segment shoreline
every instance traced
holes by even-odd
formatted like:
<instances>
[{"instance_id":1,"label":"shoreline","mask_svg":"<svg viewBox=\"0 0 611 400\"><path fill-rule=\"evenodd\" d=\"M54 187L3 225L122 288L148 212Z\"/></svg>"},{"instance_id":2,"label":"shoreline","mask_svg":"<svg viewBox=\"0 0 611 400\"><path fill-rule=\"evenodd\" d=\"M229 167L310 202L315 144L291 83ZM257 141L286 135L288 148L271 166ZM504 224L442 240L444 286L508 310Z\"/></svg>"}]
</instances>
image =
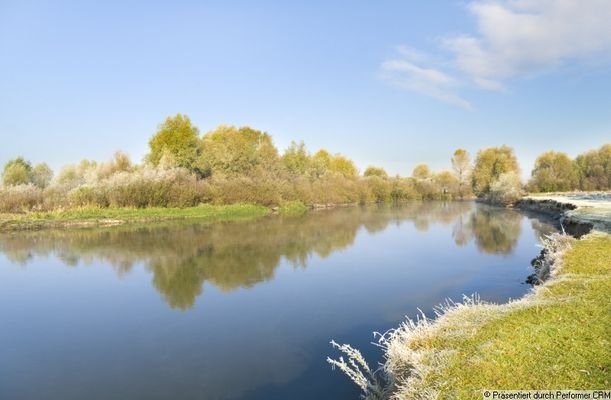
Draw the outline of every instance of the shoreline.
<instances>
[{"instance_id":1,"label":"shoreline","mask_svg":"<svg viewBox=\"0 0 611 400\"><path fill-rule=\"evenodd\" d=\"M579 241L567 235L554 234L544 241L544 249L534 262L537 285L522 298L503 304L483 303L476 294L458 303L447 301L435 309L436 319L429 319L422 313L415 321L408 319L397 328L378 336L377 344L385 353L384 362L378 373L355 375L351 362L367 371L366 364L357 350L345 345L333 345L347 356L349 362L328 359L330 363L349 375L363 390L366 399L386 399L481 398L482 389L548 389L554 387L554 382L577 389L605 389L609 382L604 360L611 359L608 340L609 313L605 302L611 292L611 214L605 203L573 204L570 197L528 196L517 202L514 208L557 221L560 228L583 238ZM588 325L588 332L576 331L575 322Z\"/></svg>"},{"instance_id":2,"label":"shoreline","mask_svg":"<svg viewBox=\"0 0 611 400\"><path fill-rule=\"evenodd\" d=\"M184 208L79 208L62 211L42 212L32 212L25 214L0 214L0 232L11 232L50 229L73 229L117 226L131 224L144 224L183 220L190 220L208 223L220 221L229 221L255 219L272 214L273 210L267 207L248 204L234 204L232 205L202 205L194 207Z\"/></svg>"}]
</instances>

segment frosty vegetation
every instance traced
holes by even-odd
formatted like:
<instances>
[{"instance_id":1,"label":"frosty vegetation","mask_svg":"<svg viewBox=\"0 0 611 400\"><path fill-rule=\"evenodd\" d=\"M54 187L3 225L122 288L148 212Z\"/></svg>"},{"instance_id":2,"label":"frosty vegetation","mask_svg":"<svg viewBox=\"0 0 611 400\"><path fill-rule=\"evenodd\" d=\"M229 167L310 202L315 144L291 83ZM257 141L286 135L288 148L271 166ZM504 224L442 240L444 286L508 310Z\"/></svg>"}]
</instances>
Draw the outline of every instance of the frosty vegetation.
<instances>
[{"instance_id":1,"label":"frosty vegetation","mask_svg":"<svg viewBox=\"0 0 611 400\"><path fill-rule=\"evenodd\" d=\"M488 322L519 309L530 307L542 301L537 294L545 287L535 287L531 293L523 298L501 305L483 302L478 295L464 296L462 302L447 301L434 308L435 319L428 318L420 309L416 319L407 318L399 327L383 334L373 333L377 340L374 344L383 348L385 361L374 373L364 359L359 351L346 344L340 345L332 341L333 347L347 356L347 362L342 356L337 359L328 358L327 361L333 366L338 368L362 389L362 398L367 400L390 399L433 399L438 398L439 383L433 377L446 367L451 350L438 350L432 343L458 337L467 338ZM555 233L545 238L542 242L544 256L542 262L545 266L540 275L554 276L559 266L559 258L571 245L573 239L569 236Z\"/></svg>"},{"instance_id":2,"label":"frosty vegetation","mask_svg":"<svg viewBox=\"0 0 611 400\"><path fill-rule=\"evenodd\" d=\"M33 164L21 157L10 160L4 167L0 192L0 212L19 212L60 210L78 207L189 207L205 203L214 204L251 203L274 207L289 202L298 202L306 206L334 204L377 203L405 200L439 199L450 200L476 197L505 205L522 195L523 187L519 179L519 165L513 150L507 146L484 149L478 152L473 163L468 152L458 148L450 158L452 170L434 172L425 164L417 165L410 176L389 176L383 168L369 165L361 174L353 161L341 154L333 154L323 148L311 154L303 143L293 143L281 154L269 134L248 127L220 126L202 136L186 115L177 114L166 119L149 141L149 152L141 164L133 163L125 152L117 152L112 159L104 162L84 160L77 164L64 166L56 176L46 163ZM557 190L566 188L607 189L611 186L611 145L605 145L600 150L587 153L572 161L560 153L546 153L538 159L528 190Z\"/></svg>"}]
</instances>

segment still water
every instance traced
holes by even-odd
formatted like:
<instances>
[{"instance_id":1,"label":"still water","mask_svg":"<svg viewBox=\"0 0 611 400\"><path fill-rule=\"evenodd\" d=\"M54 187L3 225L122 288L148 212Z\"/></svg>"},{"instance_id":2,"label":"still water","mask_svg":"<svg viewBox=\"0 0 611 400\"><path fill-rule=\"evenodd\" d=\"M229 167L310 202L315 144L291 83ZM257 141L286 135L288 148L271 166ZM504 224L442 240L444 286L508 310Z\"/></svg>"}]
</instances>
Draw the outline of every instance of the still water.
<instances>
[{"instance_id":1,"label":"still water","mask_svg":"<svg viewBox=\"0 0 611 400\"><path fill-rule=\"evenodd\" d=\"M348 208L317 212L298 217L271 216L257 221L207 224L181 222L145 227L123 227L0 234L0 399L239 399L250 400L299 399L357 399L359 390L337 371L332 371L325 358L335 354L328 343L331 339L356 345L374 365L380 358L379 350L370 344L373 330L382 332L397 325L406 316L415 316L418 307L426 311L447 298L460 299L462 294L479 293L484 300L502 302L522 296L530 287L522 282L532 272L529 262L538 252L539 238L554 228L514 211L477 205L469 202L445 203L430 202L391 207Z\"/></svg>"}]
</instances>

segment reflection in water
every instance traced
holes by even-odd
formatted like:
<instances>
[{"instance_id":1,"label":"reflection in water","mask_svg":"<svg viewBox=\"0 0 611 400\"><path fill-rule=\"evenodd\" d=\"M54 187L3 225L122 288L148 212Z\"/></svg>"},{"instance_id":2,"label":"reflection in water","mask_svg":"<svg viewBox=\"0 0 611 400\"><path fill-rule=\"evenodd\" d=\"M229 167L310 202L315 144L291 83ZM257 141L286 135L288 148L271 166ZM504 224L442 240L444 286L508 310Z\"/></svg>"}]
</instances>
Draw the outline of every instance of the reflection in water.
<instances>
[{"instance_id":1,"label":"reflection in water","mask_svg":"<svg viewBox=\"0 0 611 400\"><path fill-rule=\"evenodd\" d=\"M395 207L350 208L310 213L300 217L273 216L253 222L218 223L211 225L201 225L183 222L145 227L123 227L61 231L50 231L0 235L0 250L10 261L24 265L35 256L47 256L53 254L69 266L101 260L111 265L119 277L129 273L135 264L143 262L153 275L153 284L172 308L188 310L202 293L205 281L225 291L251 286L273 278L275 269L284 257L296 268L305 267L309 257L315 254L322 258L352 245L361 226L372 234L383 230L390 224L412 223L417 230L426 232L432 224L453 224L453 238L457 245L465 245L473 240L480 251L486 253L511 254L520 234L521 215L515 211L489 207L467 202L415 202Z\"/></svg>"},{"instance_id":2,"label":"reflection in water","mask_svg":"<svg viewBox=\"0 0 611 400\"><path fill-rule=\"evenodd\" d=\"M390 329L418 307L428 310L445 298L478 291L487 301L500 302L523 295L529 288L521 283L530 272L529 261L535 254L536 235L545 233L548 225L528 220L514 211L488 207L471 203L413 203L398 206L350 208L314 212L298 217L271 216L255 221L204 225L186 221L139 226L0 234L0 355L0 398L18 399L145 399L276 400L346 399L358 396L358 389L331 374L325 361L330 337L357 345L372 363L379 359L376 347L370 346L370 332Z\"/></svg>"},{"instance_id":3,"label":"reflection in water","mask_svg":"<svg viewBox=\"0 0 611 400\"><path fill-rule=\"evenodd\" d=\"M465 217L461 215L458 217L453 229L453 236L456 244L462 246L474 239L479 250L484 253L491 254L510 254L515 246L521 232L521 214L513 210L495 208L482 205L476 208L476 210Z\"/></svg>"}]
</instances>

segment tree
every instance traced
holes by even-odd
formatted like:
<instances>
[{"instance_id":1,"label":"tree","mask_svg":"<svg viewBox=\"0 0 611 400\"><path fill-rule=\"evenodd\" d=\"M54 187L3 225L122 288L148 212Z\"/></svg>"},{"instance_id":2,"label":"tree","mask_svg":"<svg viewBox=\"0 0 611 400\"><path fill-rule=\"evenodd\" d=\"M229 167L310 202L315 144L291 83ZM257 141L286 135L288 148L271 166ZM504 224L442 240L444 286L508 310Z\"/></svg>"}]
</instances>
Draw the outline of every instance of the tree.
<instances>
[{"instance_id":1,"label":"tree","mask_svg":"<svg viewBox=\"0 0 611 400\"><path fill-rule=\"evenodd\" d=\"M363 176L368 177L375 176L383 178L387 178L388 176L386 172L383 168L379 167L372 166L368 166L365 170Z\"/></svg>"},{"instance_id":2,"label":"tree","mask_svg":"<svg viewBox=\"0 0 611 400\"><path fill-rule=\"evenodd\" d=\"M202 140L202 153L198 167L203 170L216 174L228 176L261 174L276 170L278 163L278 153L269 134L248 127L220 126L206 134Z\"/></svg>"},{"instance_id":3,"label":"tree","mask_svg":"<svg viewBox=\"0 0 611 400\"><path fill-rule=\"evenodd\" d=\"M329 167L331 171L342 174L345 177L356 177L358 174L358 170L356 166L353 161L344 156L340 154L335 154L337 155L332 156Z\"/></svg>"},{"instance_id":4,"label":"tree","mask_svg":"<svg viewBox=\"0 0 611 400\"><path fill-rule=\"evenodd\" d=\"M329 171L332 159L332 155L325 149L321 149L313 155L311 161L311 165L312 169L311 173L314 178L318 178L322 176Z\"/></svg>"},{"instance_id":5,"label":"tree","mask_svg":"<svg viewBox=\"0 0 611 400\"><path fill-rule=\"evenodd\" d=\"M519 165L516 157L511 147L504 145L503 146L484 149L478 152L472 172L471 180L473 192L480 197L484 196L490 192L491 184L497 180L502 174L512 172L519 174Z\"/></svg>"},{"instance_id":6,"label":"tree","mask_svg":"<svg viewBox=\"0 0 611 400\"><path fill-rule=\"evenodd\" d=\"M569 158L567 154L551 151L549 151L542 154L536 159L530 182L529 187L537 191L547 192L556 191L567 191L572 190L578 185L577 174L573 161Z\"/></svg>"},{"instance_id":7,"label":"tree","mask_svg":"<svg viewBox=\"0 0 611 400\"><path fill-rule=\"evenodd\" d=\"M412 177L416 179L426 179L430 177L431 176L431 172L429 168L426 164L419 164L414 168L412 173Z\"/></svg>"},{"instance_id":8,"label":"tree","mask_svg":"<svg viewBox=\"0 0 611 400\"><path fill-rule=\"evenodd\" d=\"M443 197L450 195L454 196L458 192L458 188L459 184L458 179L449 171L443 171L434 175L433 179L439 191Z\"/></svg>"},{"instance_id":9,"label":"tree","mask_svg":"<svg viewBox=\"0 0 611 400\"><path fill-rule=\"evenodd\" d=\"M311 165L311 158L303 142L297 143L293 141L286 150L281 159L283 167L292 175L299 176L305 175L309 172Z\"/></svg>"},{"instance_id":10,"label":"tree","mask_svg":"<svg viewBox=\"0 0 611 400\"><path fill-rule=\"evenodd\" d=\"M490 200L494 203L505 205L512 204L521 198L523 193L521 181L519 175L513 171L501 174L491 185L490 190Z\"/></svg>"},{"instance_id":11,"label":"tree","mask_svg":"<svg viewBox=\"0 0 611 400\"><path fill-rule=\"evenodd\" d=\"M30 162L25 160L23 157L17 157L16 159L10 160L5 165L2 176L4 185L7 186L12 186L31 183L31 179L32 167Z\"/></svg>"},{"instance_id":12,"label":"tree","mask_svg":"<svg viewBox=\"0 0 611 400\"><path fill-rule=\"evenodd\" d=\"M470 162L470 155L466 150L462 149L457 149L454 153L451 159L451 163L456 177L458 181L458 195L460 198L462 200L469 190L468 187L469 174L471 169Z\"/></svg>"},{"instance_id":13,"label":"tree","mask_svg":"<svg viewBox=\"0 0 611 400\"><path fill-rule=\"evenodd\" d=\"M198 128L194 126L188 116L179 113L172 117L168 117L159 127L155 135L150 139L149 143L150 151L146 158L151 163L156 167L164 154L168 154L172 156L178 167L186 168L197 173L196 164L201 151Z\"/></svg>"},{"instance_id":14,"label":"tree","mask_svg":"<svg viewBox=\"0 0 611 400\"><path fill-rule=\"evenodd\" d=\"M611 144L605 144L600 149L591 151L577 156L574 163L579 183L580 190L604 190L611 189Z\"/></svg>"},{"instance_id":15,"label":"tree","mask_svg":"<svg viewBox=\"0 0 611 400\"><path fill-rule=\"evenodd\" d=\"M31 173L31 180L34 185L40 188L46 188L50 183L53 176L53 172L49 166L45 163L40 163L35 165Z\"/></svg>"}]
</instances>

